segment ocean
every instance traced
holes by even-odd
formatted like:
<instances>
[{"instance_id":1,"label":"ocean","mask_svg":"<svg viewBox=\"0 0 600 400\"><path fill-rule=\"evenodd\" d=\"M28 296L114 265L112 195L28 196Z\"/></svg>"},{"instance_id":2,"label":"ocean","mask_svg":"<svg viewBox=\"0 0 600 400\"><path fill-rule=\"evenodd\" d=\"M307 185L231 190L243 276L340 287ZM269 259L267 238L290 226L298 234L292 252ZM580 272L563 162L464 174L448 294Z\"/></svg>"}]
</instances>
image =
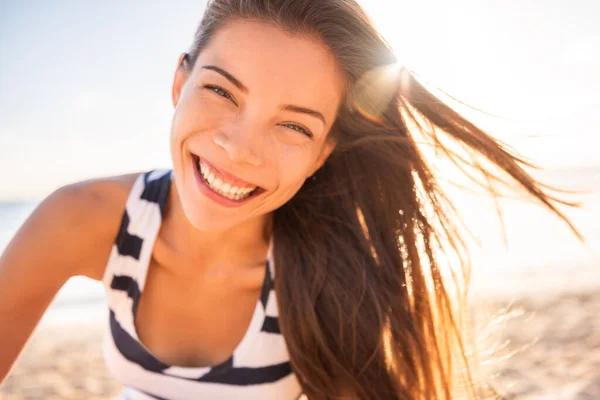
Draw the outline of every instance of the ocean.
<instances>
[{"instance_id":1,"label":"ocean","mask_svg":"<svg viewBox=\"0 0 600 400\"><path fill-rule=\"evenodd\" d=\"M582 208L565 211L585 238L585 243L581 243L562 221L538 205L518 200L503 200L501 204L507 241L503 238L501 225L492 201L484 196L470 195L455 202L465 223L479 242L471 247L473 280L472 290L480 295L506 298L539 295L551 295L556 292L600 289L600 178L600 167L587 167L545 171L541 177L545 182L563 189L581 192L568 198L582 201ZM74 277L69 280L59 292L42 319L41 325L92 323L101 321L107 315L102 284L83 277ZM15 233L39 202L0 202L0 252L4 249Z\"/></svg>"}]
</instances>

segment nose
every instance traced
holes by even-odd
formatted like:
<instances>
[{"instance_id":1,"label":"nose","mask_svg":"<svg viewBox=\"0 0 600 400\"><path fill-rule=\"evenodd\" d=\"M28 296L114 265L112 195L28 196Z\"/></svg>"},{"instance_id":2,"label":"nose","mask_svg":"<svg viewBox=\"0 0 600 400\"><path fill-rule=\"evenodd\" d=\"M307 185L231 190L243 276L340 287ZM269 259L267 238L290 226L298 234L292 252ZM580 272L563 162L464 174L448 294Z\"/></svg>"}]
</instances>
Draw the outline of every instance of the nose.
<instances>
[{"instance_id":1,"label":"nose","mask_svg":"<svg viewBox=\"0 0 600 400\"><path fill-rule=\"evenodd\" d=\"M229 159L237 163L248 163L259 167L262 163L261 153L258 148L261 142L258 133L255 129L249 129L248 127L236 126L224 127L216 132L213 136L213 140L216 145L220 147L226 152Z\"/></svg>"}]
</instances>

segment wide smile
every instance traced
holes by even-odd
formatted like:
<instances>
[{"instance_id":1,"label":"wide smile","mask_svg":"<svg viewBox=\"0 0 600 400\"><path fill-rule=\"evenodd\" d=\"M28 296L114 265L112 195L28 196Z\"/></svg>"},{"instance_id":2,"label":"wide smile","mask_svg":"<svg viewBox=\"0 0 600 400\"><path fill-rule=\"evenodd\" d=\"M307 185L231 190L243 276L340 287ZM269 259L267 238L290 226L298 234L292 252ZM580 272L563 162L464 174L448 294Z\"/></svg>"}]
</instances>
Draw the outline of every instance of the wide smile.
<instances>
[{"instance_id":1,"label":"wide smile","mask_svg":"<svg viewBox=\"0 0 600 400\"><path fill-rule=\"evenodd\" d=\"M193 170L194 169L197 182L201 191L206 195L220 204L225 206L232 207L241 205L260 194L265 192L265 189L241 179L231 174L216 167L192 153Z\"/></svg>"}]
</instances>

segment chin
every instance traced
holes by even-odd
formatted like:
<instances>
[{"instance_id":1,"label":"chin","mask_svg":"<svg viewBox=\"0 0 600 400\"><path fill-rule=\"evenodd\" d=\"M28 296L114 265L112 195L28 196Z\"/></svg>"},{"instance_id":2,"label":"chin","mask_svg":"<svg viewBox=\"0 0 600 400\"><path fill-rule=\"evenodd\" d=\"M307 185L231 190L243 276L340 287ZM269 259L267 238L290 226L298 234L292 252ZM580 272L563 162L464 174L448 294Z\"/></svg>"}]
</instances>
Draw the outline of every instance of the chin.
<instances>
[{"instance_id":1,"label":"chin","mask_svg":"<svg viewBox=\"0 0 600 400\"><path fill-rule=\"evenodd\" d=\"M192 226L201 231L210 232L219 232L228 230L243 222L240 218L236 218L232 215L227 215L226 210L219 210L203 202L199 202L190 198L186 202L186 199L182 197L181 202L184 213Z\"/></svg>"}]
</instances>

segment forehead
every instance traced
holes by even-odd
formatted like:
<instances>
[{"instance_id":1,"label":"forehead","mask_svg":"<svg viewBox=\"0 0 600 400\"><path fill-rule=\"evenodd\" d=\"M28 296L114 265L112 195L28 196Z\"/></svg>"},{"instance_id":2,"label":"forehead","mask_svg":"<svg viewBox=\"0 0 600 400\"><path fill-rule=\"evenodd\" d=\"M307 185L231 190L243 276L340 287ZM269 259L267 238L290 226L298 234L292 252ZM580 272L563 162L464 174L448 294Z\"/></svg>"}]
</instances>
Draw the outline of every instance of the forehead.
<instances>
[{"instance_id":1,"label":"forehead","mask_svg":"<svg viewBox=\"0 0 600 400\"><path fill-rule=\"evenodd\" d=\"M324 43L315 38L291 34L272 24L242 20L235 20L229 22L217 31L199 57L196 66L213 64L223 68L240 80L253 93L264 94L288 103L293 102L303 106L319 106L323 111L335 113L344 88L344 80L343 75L335 59Z\"/></svg>"}]
</instances>

